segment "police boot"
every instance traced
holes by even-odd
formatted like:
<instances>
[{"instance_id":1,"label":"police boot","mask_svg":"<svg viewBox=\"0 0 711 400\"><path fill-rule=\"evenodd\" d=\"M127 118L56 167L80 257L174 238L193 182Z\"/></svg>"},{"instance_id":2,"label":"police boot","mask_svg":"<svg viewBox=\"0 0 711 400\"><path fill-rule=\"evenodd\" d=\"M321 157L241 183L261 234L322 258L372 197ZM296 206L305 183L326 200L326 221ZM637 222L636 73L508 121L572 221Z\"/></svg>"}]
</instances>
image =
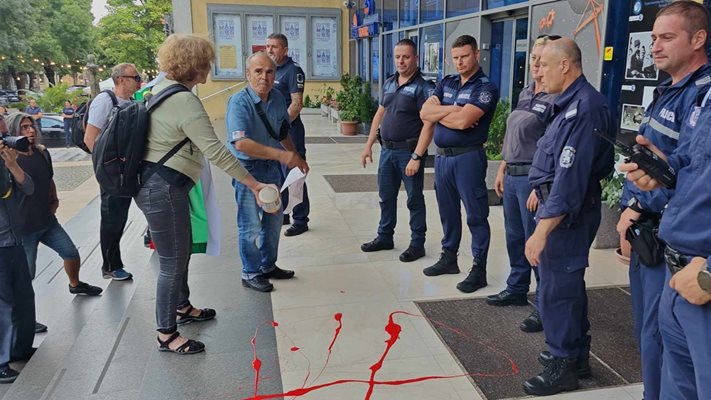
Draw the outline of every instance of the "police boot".
<instances>
[{"instance_id":1,"label":"police boot","mask_svg":"<svg viewBox=\"0 0 711 400\"><path fill-rule=\"evenodd\" d=\"M457 253L446 249L443 250L438 261L433 265L424 269L423 272L426 276L437 276L445 274L456 274L460 273L457 261Z\"/></svg>"},{"instance_id":2,"label":"police boot","mask_svg":"<svg viewBox=\"0 0 711 400\"><path fill-rule=\"evenodd\" d=\"M578 379L586 379L590 378L592 374L591 369L589 362L589 353L577 359L576 364L576 371ZM548 351L544 351L539 354L538 359L539 363L545 366L553 360L554 356Z\"/></svg>"},{"instance_id":3,"label":"police boot","mask_svg":"<svg viewBox=\"0 0 711 400\"><path fill-rule=\"evenodd\" d=\"M475 261L467 277L456 285L456 288L462 292L467 293L471 293L488 285L486 277L486 262L479 264Z\"/></svg>"},{"instance_id":4,"label":"police boot","mask_svg":"<svg viewBox=\"0 0 711 400\"><path fill-rule=\"evenodd\" d=\"M566 391L576 390L579 386L576 374L576 358L568 358L552 357L552 359L546 364L542 373L524 382L523 387L524 391L529 395L546 396L555 394Z\"/></svg>"}]
</instances>

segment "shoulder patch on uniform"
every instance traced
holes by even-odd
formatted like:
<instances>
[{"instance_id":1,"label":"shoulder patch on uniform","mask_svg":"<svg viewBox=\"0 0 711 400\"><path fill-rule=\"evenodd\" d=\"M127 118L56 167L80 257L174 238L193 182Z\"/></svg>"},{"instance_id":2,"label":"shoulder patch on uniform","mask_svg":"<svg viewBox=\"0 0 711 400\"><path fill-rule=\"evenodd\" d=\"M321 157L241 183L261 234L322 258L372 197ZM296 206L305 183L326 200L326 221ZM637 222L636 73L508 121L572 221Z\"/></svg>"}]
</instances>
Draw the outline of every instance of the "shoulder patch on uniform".
<instances>
[{"instance_id":1,"label":"shoulder patch on uniform","mask_svg":"<svg viewBox=\"0 0 711 400\"><path fill-rule=\"evenodd\" d=\"M711 83L711 76L707 75L706 75L695 81L695 85L698 86L703 86L707 84Z\"/></svg>"},{"instance_id":2,"label":"shoulder patch on uniform","mask_svg":"<svg viewBox=\"0 0 711 400\"><path fill-rule=\"evenodd\" d=\"M568 110L565 115L565 119L571 119L577 116L577 104L576 107Z\"/></svg>"},{"instance_id":3,"label":"shoulder patch on uniform","mask_svg":"<svg viewBox=\"0 0 711 400\"><path fill-rule=\"evenodd\" d=\"M296 82L299 83L304 83L304 75L300 73L297 73L296 76Z\"/></svg>"},{"instance_id":4,"label":"shoulder patch on uniform","mask_svg":"<svg viewBox=\"0 0 711 400\"><path fill-rule=\"evenodd\" d=\"M694 109L690 115L688 123L689 126L693 128L695 127L698 121L698 119L700 115L702 107L698 106L695 106Z\"/></svg>"},{"instance_id":5,"label":"shoulder patch on uniform","mask_svg":"<svg viewBox=\"0 0 711 400\"><path fill-rule=\"evenodd\" d=\"M489 83L490 81L488 77L484 76L483 76L479 78L482 83Z\"/></svg>"},{"instance_id":6,"label":"shoulder patch on uniform","mask_svg":"<svg viewBox=\"0 0 711 400\"><path fill-rule=\"evenodd\" d=\"M571 146L565 146L561 154L560 159L560 166L563 168L570 168L573 164L575 156L576 150Z\"/></svg>"},{"instance_id":7,"label":"shoulder patch on uniform","mask_svg":"<svg viewBox=\"0 0 711 400\"><path fill-rule=\"evenodd\" d=\"M479 94L478 101L483 104L487 104L490 103L493 97L491 92L487 91L483 91Z\"/></svg>"}]
</instances>

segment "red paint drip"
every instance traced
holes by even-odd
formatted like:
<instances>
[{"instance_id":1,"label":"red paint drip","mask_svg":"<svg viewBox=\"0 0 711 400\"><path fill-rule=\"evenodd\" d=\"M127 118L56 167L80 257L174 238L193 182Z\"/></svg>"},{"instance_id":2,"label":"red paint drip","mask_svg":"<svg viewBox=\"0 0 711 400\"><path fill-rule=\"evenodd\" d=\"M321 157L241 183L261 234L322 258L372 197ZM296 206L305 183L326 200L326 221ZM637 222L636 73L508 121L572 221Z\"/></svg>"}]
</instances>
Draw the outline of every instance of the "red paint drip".
<instances>
[{"instance_id":1,"label":"red paint drip","mask_svg":"<svg viewBox=\"0 0 711 400\"><path fill-rule=\"evenodd\" d=\"M279 325L279 323L275 321L272 321L271 323L273 327L278 327Z\"/></svg>"},{"instance_id":2,"label":"red paint drip","mask_svg":"<svg viewBox=\"0 0 711 400\"><path fill-rule=\"evenodd\" d=\"M258 394L259 377L262 361L257 357L256 346L256 339L258 331L258 328L257 328L251 342L253 350L253 356L252 367L255 372L254 393L255 398Z\"/></svg>"},{"instance_id":3,"label":"red paint drip","mask_svg":"<svg viewBox=\"0 0 711 400\"><path fill-rule=\"evenodd\" d=\"M389 337L386 341L386 347L380 359L370 367L371 372L368 389L366 393L365 400L369 400L371 398L375 385L375 376L382 367L382 365L391 349L399 338L399 335L402 330L402 327L394 322L393 317L395 313L391 313L388 318L388 323L385 327L385 331L389 334Z\"/></svg>"},{"instance_id":4,"label":"red paint drip","mask_svg":"<svg viewBox=\"0 0 711 400\"><path fill-rule=\"evenodd\" d=\"M342 313L336 313L333 318L338 322L338 326L336 327L334 335L327 350L327 357L325 362L321 370L312 383L315 383L320 377L327 367L328 363L329 363L332 352L333 347L335 343L339 336L342 329Z\"/></svg>"},{"instance_id":5,"label":"red paint drip","mask_svg":"<svg viewBox=\"0 0 711 400\"><path fill-rule=\"evenodd\" d=\"M293 352L299 351L301 349L298 347L294 346L289 349Z\"/></svg>"}]
</instances>

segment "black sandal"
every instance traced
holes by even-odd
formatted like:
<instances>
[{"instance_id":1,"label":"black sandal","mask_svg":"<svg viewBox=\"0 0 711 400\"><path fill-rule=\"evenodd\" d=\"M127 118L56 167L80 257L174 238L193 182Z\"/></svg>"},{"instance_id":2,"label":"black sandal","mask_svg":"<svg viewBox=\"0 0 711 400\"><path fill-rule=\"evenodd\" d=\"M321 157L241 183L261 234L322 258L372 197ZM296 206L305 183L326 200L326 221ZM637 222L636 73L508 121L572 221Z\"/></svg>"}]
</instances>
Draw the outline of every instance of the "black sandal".
<instances>
[{"instance_id":1,"label":"black sandal","mask_svg":"<svg viewBox=\"0 0 711 400\"><path fill-rule=\"evenodd\" d=\"M162 352L170 352L182 355L199 353L205 350L205 346L202 342L194 340L189 339L182 345L175 349L171 349L168 345L180 336L180 332L176 331L167 339L163 342L158 336L157 339L159 346L158 350Z\"/></svg>"},{"instance_id":2,"label":"black sandal","mask_svg":"<svg viewBox=\"0 0 711 400\"><path fill-rule=\"evenodd\" d=\"M199 322L210 320L216 318L216 310L208 308L200 309L200 314L196 316L190 314L193 309L193 306L189 304L187 311L183 312L177 311L177 324L180 325L186 324L194 321Z\"/></svg>"}]
</instances>

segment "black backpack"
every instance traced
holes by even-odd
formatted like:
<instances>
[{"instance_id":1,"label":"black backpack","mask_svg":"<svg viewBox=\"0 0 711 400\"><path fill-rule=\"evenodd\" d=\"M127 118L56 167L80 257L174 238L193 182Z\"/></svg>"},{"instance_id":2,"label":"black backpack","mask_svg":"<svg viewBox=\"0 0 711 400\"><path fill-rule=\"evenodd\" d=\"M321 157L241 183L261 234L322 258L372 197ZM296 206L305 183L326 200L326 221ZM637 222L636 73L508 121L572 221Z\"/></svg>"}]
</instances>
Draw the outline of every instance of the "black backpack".
<instances>
[{"instance_id":1,"label":"black backpack","mask_svg":"<svg viewBox=\"0 0 711 400\"><path fill-rule=\"evenodd\" d=\"M71 120L70 124L71 140L73 144L88 153L91 153L84 141L86 128L88 123L89 113L90 107L93 100L80 104L75 112L74 116ZM118 100L112 90L103 90L95 98L102 93L106 93L111 97L114 107L118 105Z\"/></svg>"},{"instance_id":2,"label":"black backpack","mask_svg":"<svg viewBox=\"0 0 711 400\"><path fill-rule=\"evenodd\" d=\"M190 90L180 84L172 84L154 96L147 96L144 101L133 102L123 108L118 107L115 102L107 123L96 140L93 151L92 158L96 179L104 192L117 197L134 197L142 186L141 176L143 160L146 149L146 142L150 119L150 112L157 107L171 95ZM190 140L186 138L164 155L161 159L145 177L145 181L154 173L157 167L163 164Z\"/></svg>"}]
</instances>

